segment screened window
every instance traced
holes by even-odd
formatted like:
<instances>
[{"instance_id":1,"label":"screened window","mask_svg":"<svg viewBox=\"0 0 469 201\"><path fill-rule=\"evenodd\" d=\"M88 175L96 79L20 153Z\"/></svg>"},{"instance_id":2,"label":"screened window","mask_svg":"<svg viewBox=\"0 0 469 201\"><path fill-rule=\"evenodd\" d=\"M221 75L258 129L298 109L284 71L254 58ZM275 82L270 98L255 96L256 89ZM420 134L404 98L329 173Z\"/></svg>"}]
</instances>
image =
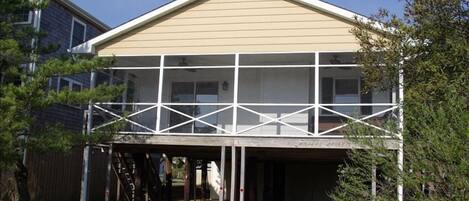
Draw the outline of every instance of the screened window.
<instances>
[{"instance_id":1,"label":"screened window","mask_svg":"<svg viewBox=\"0 0 469 201\"><path fill-rule=\"evenodd\" d=\"M355 64L357 63L356 58L356 54L354 53L349 52L347 53L336 53L333 52L329 53L320 53L319 60L319 64L322 65L340 65Z\"/></svg>"},{"instance_id":2,"label":"screened window","mask_svg":"<svg viewBox=\"0 0 469 201\"><path fill-rule=\"evenodd\" d=\"M82 22L76 19L73 19L72 23L71 38L70 44L70 48L74 47L84 42L85 42L86 30L86 25Z\"/></svg>"},{"instance_id":3,"label":"screened window","mask_svg":"<svg viewBox=\"0 0 469 201\"><path fill-rule=\"evenodd\" d=\"M248 66L252 65L255 66L284 65L314 65L315 61L315 55L312 53L279 53L275 54L244 54L240 55L240 62L239 60L241 66Z\"/></svg>"},{"instance_id":4,"label":"screened window","mask_svg":"<svg viewBox=\"0 0 469 201\"><path fill-rule=\"evenodd\" d=\"M166 67L176 67L199 66L231 66L235 65L235 56L233 55L181 55L177 56L166 56L165 59L165 63L164 63Z\"/></svg>"}]
</instances>

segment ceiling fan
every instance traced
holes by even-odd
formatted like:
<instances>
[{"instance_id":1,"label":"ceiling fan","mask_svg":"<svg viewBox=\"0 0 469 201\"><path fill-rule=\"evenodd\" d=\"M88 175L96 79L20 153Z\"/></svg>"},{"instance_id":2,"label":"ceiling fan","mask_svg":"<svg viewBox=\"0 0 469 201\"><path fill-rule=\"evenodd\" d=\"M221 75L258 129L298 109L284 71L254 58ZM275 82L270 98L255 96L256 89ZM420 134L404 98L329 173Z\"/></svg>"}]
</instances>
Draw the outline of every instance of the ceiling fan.
<instances>
[{"instance_id":1,"label":"ceiling fan","mask_svg":"<svg viewBox=\"0 0 469 201\"><path fill-rule=\"evenodd\" d=\"M180 62L178 64L179 67L182 67L189 66L189 65L186 60L187 60L186 57L182 57ZM189 72L197 72L197 69L183 69Z\"/></svg>"}]
</instances>

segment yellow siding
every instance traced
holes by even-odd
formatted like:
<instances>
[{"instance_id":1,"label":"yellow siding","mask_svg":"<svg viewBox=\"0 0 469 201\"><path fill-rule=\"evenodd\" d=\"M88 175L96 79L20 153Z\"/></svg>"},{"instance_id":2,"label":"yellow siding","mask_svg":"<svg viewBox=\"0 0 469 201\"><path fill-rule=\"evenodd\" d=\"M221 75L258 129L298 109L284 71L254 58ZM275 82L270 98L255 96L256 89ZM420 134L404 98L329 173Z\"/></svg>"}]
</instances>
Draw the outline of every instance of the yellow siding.
<instances>
[{"instance_id":1,"label":"yellow siding","mask_svg":"<svg viewBox=\"0 0 469 201\"><path fill-rule=\"evenodd\" d=\"M352 51L359 48L356 40L350 32L352 24L300 4L282 0L202 0L193 3L171 14L154 21L101 45L96 48L99 55L173 54L182 53L224 53L247 52L276 52L299 51Z\"/></svg>"}]
</instances>

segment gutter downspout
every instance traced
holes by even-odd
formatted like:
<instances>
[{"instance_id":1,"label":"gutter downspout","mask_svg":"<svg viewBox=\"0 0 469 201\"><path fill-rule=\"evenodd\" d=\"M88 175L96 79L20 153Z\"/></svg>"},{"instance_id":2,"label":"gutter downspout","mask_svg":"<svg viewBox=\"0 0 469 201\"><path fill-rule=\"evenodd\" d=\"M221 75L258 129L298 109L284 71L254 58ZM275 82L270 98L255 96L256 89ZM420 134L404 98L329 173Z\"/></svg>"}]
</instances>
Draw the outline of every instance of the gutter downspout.
<instances>
[{"instance_id":1,"label":"gutter downspout","mask_svg":"<svg viewBox=\"0 0 469 201\"><path fill-rule=\"evenodd\" d=\"M29 64L29 70L30 72L34 72L36 69L36 67L37 57L35 56L36 52L35 52L37 48L38 40L35 36L31 40L31 45L32 49L31 56L31 61ZM34 30L37 32L41 31L40 30L41 19L42 11L41 9L36 9L33 11L33 21L32 25ZM23 158L22 162L24 166L26 166L27 154L27 149L25 148L23 152ZM28 137L26 135L25 141L29 140L28 139ZM33 2L35 1L33 0L32 0Z\"/></svg>"}]
</instances>

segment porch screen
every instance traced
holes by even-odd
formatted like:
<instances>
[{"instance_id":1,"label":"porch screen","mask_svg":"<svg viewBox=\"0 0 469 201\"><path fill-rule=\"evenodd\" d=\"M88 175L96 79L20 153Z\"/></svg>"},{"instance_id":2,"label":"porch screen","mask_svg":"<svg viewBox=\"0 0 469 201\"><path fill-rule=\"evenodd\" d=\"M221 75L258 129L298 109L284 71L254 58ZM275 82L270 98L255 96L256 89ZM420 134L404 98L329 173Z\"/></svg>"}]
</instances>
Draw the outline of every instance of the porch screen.
<instances>
[{"instance_id":1,"label":"porch screen","mask_svg":"<svg viewBox=\"0 0 469 201\"><path fill-rule=\"evenodd\" d=\"M325 77L323 78L322 79L321 87L322 97L322 103L326 104L330 104L333 103L333 82L333 78L331 77ZM323 110L322 113L325 114L332 114L331 112ZM329 106L327 108L331 109L333 108Z\"/></svg>"},{"instance_id":2,"label":"porch screen","mask_svg":"<svg viewBox=\"0 0 469 201\"><path fill-rule=\"evenodd\" d=\"M369 91L365 93L363 92L365 91L361 90L361 103L365 103L367 104L372 103L373 100L372 93L373 92ZM361 109L361 114L364 115L371 115L372 113L372 106L362 106ZM362 89L365 83L363 78L361 78L361 85Z\"/></svg>"}]
</instances>

